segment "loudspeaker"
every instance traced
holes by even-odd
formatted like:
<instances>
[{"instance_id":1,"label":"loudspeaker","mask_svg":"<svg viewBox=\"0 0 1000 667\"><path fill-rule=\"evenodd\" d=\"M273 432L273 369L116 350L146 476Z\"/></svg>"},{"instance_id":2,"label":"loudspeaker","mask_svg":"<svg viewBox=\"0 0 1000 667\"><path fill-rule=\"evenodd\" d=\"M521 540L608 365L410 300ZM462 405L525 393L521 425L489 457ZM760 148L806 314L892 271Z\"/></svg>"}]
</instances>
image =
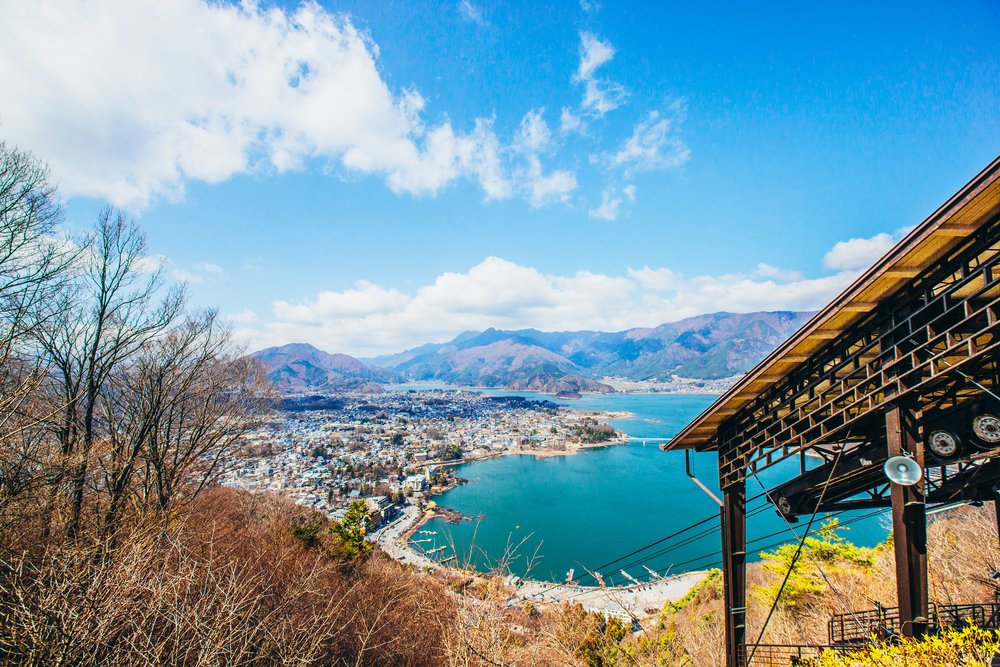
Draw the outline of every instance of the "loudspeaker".
<instances>
[{"instance_id":1,"label":"loudspeaker","mask_svg":"<svg viewBox=\"0 0 1000 667\"><path fill-rule=\"evenodd\" d=\"M895 456L888 459L884 466L884 471L889 480L894 483L904 486L911 486L917 484L922 478L922 471L919 465L911 458L907 456Z\"/></svg>"}]
</instances>

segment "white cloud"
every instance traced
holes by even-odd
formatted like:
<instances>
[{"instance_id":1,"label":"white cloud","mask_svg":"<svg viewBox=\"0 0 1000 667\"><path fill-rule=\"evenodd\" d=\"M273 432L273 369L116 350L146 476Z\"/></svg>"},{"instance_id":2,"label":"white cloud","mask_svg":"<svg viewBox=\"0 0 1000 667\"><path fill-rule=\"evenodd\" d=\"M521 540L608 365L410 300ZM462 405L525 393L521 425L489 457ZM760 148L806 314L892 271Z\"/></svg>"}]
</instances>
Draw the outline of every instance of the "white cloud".
<instances>
[{"instance_id":1,"label":"white cloud","mask_svg":"<svg viewBox=\"0 0 1000 667\"><path fill-rule=\"evenodd\" d=\"M567 107L562 107L560 117L560 133L565 134L581 133L587 128L582 119Z\"/></svg>"},{"instance_id":2,"label":"white cloud","mask_svg":"<svg viewBox=\"0 0 1000 667\"><path fill-rule=\"evenodd\" d=\"M902 235L903 230L893 235L886 233L881 233L869 238L854 238L837 243L823 258L823 266L829 269L853 271L867 268L891 249Z\"/></svg>"},{"instance_id":3,"label":"white cloud","mask_svg":"<svg viewBox=\"0 0 1000 667\"><path fill-rule=\"evenodd\" d=\"M248 325L260 322L260 317L253 311L248 308L246 308L239 313L229 315L228 319L234 323Z\"/></svg>"},{"instance_id":4,"label":"white cloud","mask_svg":"<svg viewBox=\"0 0 1000 667\"><path fill-rule=\"evenodd\" d=\"M177 282L200 283L204 282L206 275L211 278L219 278L224 272L223 268L218 264L206 262L195 263L191 268L182 268L166 255L158 254L138 258L135 264L136 271L149 274L161 272Z\"/></svg>"},{"instance_id":5,"label":"white cloud","mask_svg":"<svg viewBox=\"0 0 1000 667\"><path fill-rule=\"evenodd\" d=\"M589 210L590 217L611 221L616 220L619 214L619 208L622 202L621 197L614 197L610 190L605 190L602 194L602 199L601 204L594 208Z\"/></svg>"},{"instance_id":6,"label":"white cloud","mask_svg":"<svg viewBox=\"0 0 1000 667\"><path fill-rule=\"evenodd\" d=\"M578 184L574 173L564 170L556 170L547 174L543 172L539 159L534 156L529 156L527 168L519 170L518 175L523 184L522 188L526 191L528 200L533 207L538 208L556 201L565 202L569 201L569 195L576 189Z\"/></svg>"},{"instance_id":7,"label":"white cloud","mask_svg":"<svg viewBox=\"0 0 1000 667\"><path fill-rule=\"evenodd\" d=\"M546 150L551 144L551 132L543 116L545 109L533 109L524 116L515 137L515 146L524 152L536 153Z\"/></svg>"},{"instance_id":8,"label":"white cloud","mask_svg":"<svg viewBox=\"0 0 1000 667\"><path fill-rule=\"evenodd\" d=\"M784 280L741 274L706 275L689 278L665 268L629 269L628 275L649 290L643 294L643 306L657 314L656 319L670 315L665 321L714 311L749 312L764 310L811 310L820 308L851 283L855 276L854 272L841 272L833 275L812 279Z\"/></svg>"},{"instance_id":9,"label":"white cloud","mask_svg":"<svg viewBox=\"0 0 1000 667\"><path fill-rule=\"evenodd\" d=\"M134 266L137 271L150 274L155 273L164 269L170 264L170 260L164 255L156 255L144 256L137 259Z\"/></svg>"},{"instance_id":10,"label":"white cloud","mask_svg":"<svg viewBox=\"0 0 1000 667\"><path fill-rule=\"evenodd\" d=\"M786 281L797 281L802 279L802 274L797 271L778 268L762 262L758 264L757 268L753 275L765 278L771 278Z\"/></svg>"},{"instance_id":11,"label":"white cloud","mask_svg":"<svg viewBox=\"0 0 1000 667\"><path fill-rule=\"evenodd\" d=\"M562 158L560 141L587 132L586 118L602 115L624 103L628 93L623 86L599 76L616 54L612 44L588 32L580 32L578 65L570 80L584 89L579 108L560 108L558 132L545 121L543 108L529 110L513 137L498 138L493 117L479 117L468 127L457 127L446 116L430 117L420 90L391 88L381 70L378 45L345 14L334 13L309 0L288 8L247 0L237 3L209 0L38 0L6 3L0 29L0 125L6 138L48 160L63 196L98 196L121 206L141 208L162 199L180 200L190 180L218 183L239 174L263 174L319 168L330 174L378 177L396 194L432 197L461 179L477 184L487 201L522 196L534 207L568 201L578 187L577 174L563 164L542 164L541 156L554 162ZM626 174L686 160L686 149L667 119L658 119L614 155ZM456 9L466 20L485 24L483 13L474 0L457 0ZM203 278L214 272L196 267ZM606 167L612 155L601 154Z\"/></svg>"},{"instance_id":12,"label":"white cloud","mask_svg":"<svg viewBox=\"0 0 1000 667\"><path fill-rule=\"evenodd\" d=\"M196 0L115 0L79 1L40 0L6 3L0 29L0 120L6 138L48 159L63 194L100 196L120 205L141 206L159 198L181 198L188 178L216 183L239 173L298 170L315 158L359 173L380 175L397 194L432 195L461 177L478 181L489 199L511 194L500 169L496 139L489 119L480 119L470 133L456 130L448 120L429 126L420 117L425 103L417 91L392 92L379 71L377 46L344 15L329 13L316 3L307 1L290 11L249 2L237 5Z\"/></svg>"},{"instance_id":13,"label":"white cloud","mask_svg":"<svg viewBox=\"0 0 1000 667\"><path fill-rule=\"evenodd\" d=\"M277 318L298 324L317 325L330 319L341 318L362 317L393 309L405 304L407 298L399 291L382 288L367 281L358 280L353 288L341 292L327 291L319 293L316 298L309 302L298 304L292 304L279 300L274 303L274 313Z\"/></svg>"},{"instance_id":14,"label":"white cloud","mask_svg":"<svg viewBox=\"0 0 1000 667\"><path fill-rule=\"evenodd\" d=\"M608 42L602 41L591 33L584 32L580 34L580 62L575 76L577 80L582 81L593 78L595 72L599 67L613 59L615 52L614 47Z\"/></svg>"},{"instance_id":15,"label":"white cloud","mask_svg":"<svg viewBox=\"0 0 1000 667\"><path fill-rule=\"evenodd\" d=\"M443 273L428 284L407 293L361 280L344 291L326 291L300 302L275 301L271 321L254 323L248 314L238 335L254 348L296 341L310 342L329 351L340 351L362 356L398 351L427 342L447 340L463 331L496 327L510 329L534 327L544 330L596 329L610 331L652 326L700 314L719 311L748 312L763 310L818 310L849 285L857 275L857 270L842 270L812 279L761 262L750 274L697 275L689 277L668 267L629 268L620 276L581 271L571 275L553 275L497 257L489 257L467 271Z\"/></svg>"},{"instance_id":16,"label":"white cloud","mask_svg":"<svg viewBox=\"0 0 1000 667\"><path fill-rule=\"evenodd\" d=\"M611 221L616 220L619 216L619 210L622 203L627 200L628 202L635 203L637 188L634 184L629 184L621 188L620 194L616 194L614 189L605 189L602 193L602 201L598 206L589 210L589 217L600 219Z\"/></svg>"},{"instance_id":17,"label":"white cloud","mask_svg":"<svg viewBox=\"0 0 1000 667\"><path fill-rule=\"evenodd\" d=\"M197 270L204 272L218 275L224 272L223 268L219 265L215 263L205 262L199 262L194 265Z\"/></svg>"},{"instance_id":18,"label":"white cloud","mask_svg":"<svg viewBox=\"0 0 1000 667\"><path fill-rule=\"evenodd\" d=\"M611 166L624 169L625 176L630 177L639 172L680 167L690 159L690 150L685 143L678 138L674 126L683 113L683 106L676 103L670 108L672 115L664 118L658 111L651 111L646 118L636 124L631 135L618 150L608 157L608 161Z\"/></svg>"},{"instance_id":19,"label":"white cloud","mask_svg":"<svg viewBox=\"0 0 1000 667\"><path fill-rule=\"evenodd\" d=\"M203 277L196 273L186 270L178 268L172 268L170 271L170 276L175 280L180 282L195 283L199 283L203 282Z\"/></svg>"},{"instance_id":20,"label":"white cloud","mask_svg":"<svg viewBox=\"0 0 1000 667\"><path fill-rule=\"evenodd\" d=\"M573 82L584 84L584 97L580 107L586 112L595 116L601 116L623 104L628 96L628 91L621 85L609 80L604 80L596 78L596 71L614 57L615 49L610 43L602 40L588 32L580 32L580 61L576 72L572 78Z\"/></svg>"},{"instance_id":21,"label":"white cloud","mask_svg":"<svg viewBox=\"0 0 1000 667\"><path fill-rule=\"evenodd\" d=\"M577 186L577 180L575 174L567 170L554 170L545 174L541 161L540 154L550 152L553 148L552 133L543 115L545 109L533 109L524 116L514 138L513 149L523 158L523 164L513 171L512 177L519 190L524 193L531 205L536 208L558 201L566 202Z\"/></svg>"},{"instance_id":22,"label":"white cloud","mask_svg":"<svg viewBox=\"0 0 1000 667\"><path fill-rule=\"evenodd\" d=\"M546 175L540 175L529 182L528 186L530 194L529 201L535 208L543 206L553 201L559 201L564 202L568 201L569 194L577 188L577 182L574 174L563 170L559 170Z\"/></svg>"},{"instance_id":23,"label":"white cloud","mask_svg":"<svg viewBox=\"0 0 1000 667\"><path fill-rule=\"evenodd\" d=\"M489 25L483 16L481 9L474 4L469 0L461 0L458 4L458 10L461 17L467 21L482 26Z\"/></svg>"}]
</instances>

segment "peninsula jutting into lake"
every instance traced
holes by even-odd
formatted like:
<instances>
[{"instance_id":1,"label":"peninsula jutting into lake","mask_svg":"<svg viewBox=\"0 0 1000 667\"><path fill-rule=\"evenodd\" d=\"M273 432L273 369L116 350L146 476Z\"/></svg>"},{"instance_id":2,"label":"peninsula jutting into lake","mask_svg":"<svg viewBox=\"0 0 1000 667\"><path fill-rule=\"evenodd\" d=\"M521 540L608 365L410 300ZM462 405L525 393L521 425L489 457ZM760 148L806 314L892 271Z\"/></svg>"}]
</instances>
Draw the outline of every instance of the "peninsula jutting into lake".
<instances>
[{"instance_id":1,"label":"peninsula jutting into lake","mask_svg":"<svg viewBox=\"0 0 1000 667\"><path fill-rule=\"evenodd\" d=\"M581 575L613 557L621 544L641 545L713 510L712 500L683 474L684 462L664 455L657 448L715 399L710 395L654 394L591 394L576 400L529 392L443 388L419 385L390 386L383 392L287 398L285 417L248 436L244 455L223 482L242 488L278 491L340 519L353 498L366 499L377 521L375 536L382 543L383 524L405 527L394 533L400 558L454 566L469 563L487 572L507 557L510 571L522 577L560 583L573 568ZM629 576L652 585L661 576L717 567L719 560L710 534L645 564ZM856 523L849 514L840 520L851 527L851 540L870 547L885 538L884 521L871 515ZM767 534L782 524L772 512L763 512L754 527ZM427 505L453 510L463 521L450 517L423 522L435 514ZM607 585L629 587L634 583L619 573L607 576ZM710 485L713 456L699 462ZM570 459L550 459L596 447Z\"/></svg>"}]
</instances>

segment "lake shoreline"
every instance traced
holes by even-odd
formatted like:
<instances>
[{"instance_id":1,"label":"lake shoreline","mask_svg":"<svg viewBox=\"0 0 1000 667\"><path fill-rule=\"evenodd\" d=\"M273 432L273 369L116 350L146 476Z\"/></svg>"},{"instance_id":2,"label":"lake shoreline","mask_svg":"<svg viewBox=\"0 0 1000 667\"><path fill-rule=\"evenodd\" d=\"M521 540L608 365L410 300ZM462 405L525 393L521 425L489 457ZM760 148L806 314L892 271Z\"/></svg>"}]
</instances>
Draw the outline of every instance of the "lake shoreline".
<instances>
[{"instance_id":1,"label":"lake shoreline","mask_svg":"<svg viewBox=\"0 0 1000 667\"><path fill-rule=\"evenodd\" d=\"M561 400L572 401L581 400L577 398L560 397L557 393L528 389L510 389L503 387L467 385L453 385L445 383L415 381L393 385L385 385L386 391L439 391L504 392L514 394L534 394ZM691 396L720 395L725 390L696 387L671 385L671 383L650 383L647 387L631 389L630 388L616 389L612 392L579 391L582 397L596 397L614 395L648 395Z\"/></svg>"},{"instance_id":2,"label":"lake shoreline","mask_svg":"<svg viewBox=\"0 0 1000 667\"><path fill-rule=\"evenodd\" d=\"M618 564L617 556L681 531L701 518L719 514L717 508L686 476L684 454L660 452L658 446L708 406L713 397L611 394L604 397L585 397L580 403L559 401L561 408L609 420L622 437L613 443L579 443L567 449L511 449L462 460L436 463L440 465L467 465L458 474L471 482L453 489L435 488L432 500L468 516L485 517L449 526L432 515L421 516L414 530L425 530L432 541L404 545L409 563L425 549L435 549L434 557L454 556L454 551L435 551L445 543L456 551L461 566L467 558L479 572L490 572L511 544L520 545L517 559L510 563L509 585L520 584L516 599L550 602L567 601L600 604L607 610L615 609L607 598L643 600L658 608L671 597L673 588L659 585L664 571L681 581L685 592L702 579L707 568L717 567L718 536L710 526ZM856 524L849 514L844 516L855 544L868 547L885 539L879 516L858 516L864 523ZM778 535L783 525L773 512L762 506L749 522L748 530L758 535ZM599 570L609 588L579 586L565 579L584 577L588 568L608 560L617 566ZM713 487L717 464L713 454L695 454L691 465ZM788 459L763 476L762 482L769 487L786 471L798 469L799 461ZM631 612L641 616L644 603L632 603ZM589 456L575 457L583 448L595 451ZM423 558L428 567L439 568L442 564ZM551 459L554 463L538 464L531 460Z\"/></svg>"},{"instance_id":3,"label":"lake shoreline","mask_svg":"<svg viewBox=\"0 0 1000 667\"><path fill-rule=\"evenodd\" d=\"M708 576L709 570L698 570L662 577L656 581L638 585L618 586L583 586L567 582L556 582L509 575L505 577L519 600L536 604L580 603L588 610L640 619L656 616L667 602L679 600ZM463 572L461 568L439 562L416 550L408 541L432 519L443 515L434 507L421 509L414 505L409 507L398 519L376 531L371 538L386 553L400 563L431 571L438 569ZM483 577L488 573L476 573Z\"/></svg>"}]
</instances>

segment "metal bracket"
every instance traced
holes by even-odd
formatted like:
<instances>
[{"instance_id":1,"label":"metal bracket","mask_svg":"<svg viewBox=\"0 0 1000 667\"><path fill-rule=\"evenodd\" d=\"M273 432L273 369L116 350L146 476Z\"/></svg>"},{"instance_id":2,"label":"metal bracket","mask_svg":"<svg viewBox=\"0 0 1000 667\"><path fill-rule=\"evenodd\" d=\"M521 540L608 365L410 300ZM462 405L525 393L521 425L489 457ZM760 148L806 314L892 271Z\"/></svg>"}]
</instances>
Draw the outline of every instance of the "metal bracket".
<instances>
[{"instance_id":1,"label":"metal bracket","mask_svg":"<svg viewBox=\"0 0 1000 667\"><path fill-rule=\"evenodd\" d=\"M687 475L691 480L717 503L719 507L723 507L723 501L718 498L707 486L695 477L691 467L691 449L685 449L685 471Z\"/></svg>"}]
</instances>

